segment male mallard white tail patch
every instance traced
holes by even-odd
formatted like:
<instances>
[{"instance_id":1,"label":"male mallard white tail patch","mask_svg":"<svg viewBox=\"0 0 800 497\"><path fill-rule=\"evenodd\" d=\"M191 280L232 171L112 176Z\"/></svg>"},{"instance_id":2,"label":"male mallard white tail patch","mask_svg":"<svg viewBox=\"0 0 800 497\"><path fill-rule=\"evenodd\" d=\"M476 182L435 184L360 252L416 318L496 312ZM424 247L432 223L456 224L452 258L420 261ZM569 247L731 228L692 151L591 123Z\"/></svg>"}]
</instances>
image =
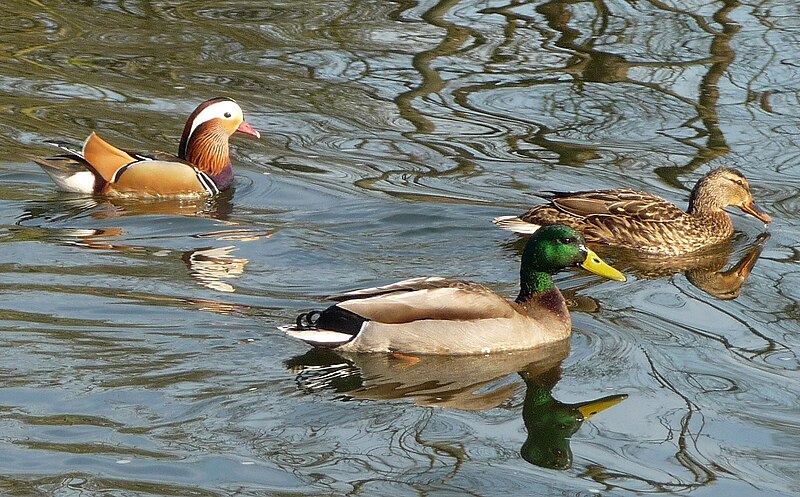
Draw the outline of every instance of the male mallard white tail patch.
<instances>
[{"instance_id":1,"label":"male mallard white tail patch","mask_svg":"<svg viewBox=\"0 0 800 497\"><path fill-rule=\"evenodd\" d=\"M284 331L290 336L297 338L313 346L333 348L353 340L354 336L350 334L326 330L308 329L300 329L294 326L286 326L278 328Z\"/></svg>"},{"instance_id":2,"label":"male mallard white tail patch","mask_svg":"<svg viewBox=\"0 0 800 497\"><path fill-rule=\"evenodd\" d=\"M501 216L493 219L493 223L503 229L523 234L533 234L542 226L524 221L517 216Z\"/></svg>"}]
</instances>

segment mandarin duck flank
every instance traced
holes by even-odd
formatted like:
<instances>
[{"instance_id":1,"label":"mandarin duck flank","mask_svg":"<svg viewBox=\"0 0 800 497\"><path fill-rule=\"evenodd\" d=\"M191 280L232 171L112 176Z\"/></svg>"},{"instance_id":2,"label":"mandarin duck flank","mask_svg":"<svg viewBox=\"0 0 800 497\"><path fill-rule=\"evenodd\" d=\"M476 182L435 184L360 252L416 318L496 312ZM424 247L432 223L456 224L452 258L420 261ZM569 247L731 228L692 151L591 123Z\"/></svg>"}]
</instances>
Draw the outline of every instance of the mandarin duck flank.
<instances>
[{"instance_id":1,"label":"mandarin duck flank","mask_svg":"<svg viewBox=\"0 0 800 497\"><path fill-rule=\"evenodd\" d=\"M601 190L574 192L548 192L540 197L550 200L547 204L535 207L520 216L503 216L494 219L495 224L504 229L521 233L533 233L542 226L557 223L568 225L582 232L588 242L612 245L647 253L674 256L693 252L723 242L733 235L732 221L723 208L734 206L768 224L772 219L755 204L747 180L739 171L729 168L719 168L709 172L699 180L690 194L688 212L684 211L662 198L648 193L625 189Z\"/></svg>"},{"instance_id":2,"label":"mandarin duck flank","mask_svg":"<svg viewBox=\"0 0 800 497\"><path fill-rule=\"evenodd\" d=\"M553 225L539 230L527 243L520 266L520 294L513 303L480 284L438 277L415 278L384 286L354 291L330 297L337 303L321 311L315 311L298 316L296 326L287 329L287 333L312 345L354 352L386 352L461 355L528 349L565 339L571 334L571 319L563 297L554 284L551 275L565 268L578 265L598 275L623 282L626 278L618 271L605 263L584 244L583 237L573 229L562 225Z\"/></svg>"},{"instance_id":3,"label":"mandarin duck flank","mask_svg":"<svg viewBox=\"0 0 800 497\"><path fill-rule=\"evenodd\" d=\"M259 133L244 120L242 110L236 102L228 98L214 98L200 104L189 117L183 131L177 156L161 152L142 153L126 151L115 147L93 133L85 141L81 151L72 150L65 145L56 144L68 153L53 157L34 159L62 190L76 193L127 196L160 196L175 197L212 195L229 188L233 182L233 173L229 153L228 138L237 131L259 138Z\"/></svg>"}]
</instances>

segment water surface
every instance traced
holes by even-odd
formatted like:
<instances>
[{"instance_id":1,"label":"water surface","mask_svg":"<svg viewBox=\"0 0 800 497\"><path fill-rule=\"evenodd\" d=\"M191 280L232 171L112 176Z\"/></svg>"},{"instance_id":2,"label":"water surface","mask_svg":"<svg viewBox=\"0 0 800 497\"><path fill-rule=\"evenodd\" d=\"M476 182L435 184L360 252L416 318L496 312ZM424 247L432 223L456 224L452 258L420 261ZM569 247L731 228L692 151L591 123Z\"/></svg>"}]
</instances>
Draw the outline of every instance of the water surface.
<instances>
[{"instance_id":1,"label":"water surface","mask_svg":"<svg viewBox=\"0 0 800 497\"><path fill-rule=\"evenodd\" d=\"M798 495L800 444L798 213L798 128L800 73L798 14L795 2L456 1L422 2L210 2L122 0L41 3L8 0L0 40L0 349L0 493L11 495L635 495L758 496ZM757 220L732 211L738 235L705 265L630 269L626 285L572 272L557 278L575 305L569 349L411 365L393 358L319 357L276 329L332 293L419 275L457 276L485 283L505 295L516 295L520 240L490 224L494 216L517 213L537 200L526 191L626 186L658 193L682 206L699 175L716 166L736 166L749 178L757 203L775 219L765 237ZM209 202L123 202L58 193L30 156L52 154L44 139L81 141L94 129L119 146L174 150L187 115L204 99L222 95L235 98L263 138L233 137L236 192ZM588 420L578 420L575 405L612 396L616 400ZM755 252L748 280L730 283L720 275ZM607 256L629 267L623 253Z\"/></svg>"}]
</instances>

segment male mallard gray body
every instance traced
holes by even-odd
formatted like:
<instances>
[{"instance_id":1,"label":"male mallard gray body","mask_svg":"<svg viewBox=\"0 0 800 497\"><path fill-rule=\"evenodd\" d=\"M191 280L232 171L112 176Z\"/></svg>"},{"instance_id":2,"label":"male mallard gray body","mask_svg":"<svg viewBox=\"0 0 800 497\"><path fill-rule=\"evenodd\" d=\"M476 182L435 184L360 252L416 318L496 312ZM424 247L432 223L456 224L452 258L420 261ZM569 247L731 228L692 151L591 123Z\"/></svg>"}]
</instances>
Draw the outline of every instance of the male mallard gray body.
<instances>
[{"instance_id":1,"label":"male mallard gray body","mask_svg":"<svg viewBox=\"0 0 800 497\"><path fill-rule=\"evenodd\" d=\"M501 216L493 221L502 228L520 233L533 233L541 226L557 223L568 225L582 232L587 241L623 247L647 253L673 256L693 252L729 239L733 233L732 221L723 208L732 205L768 224L772 219L755 204L746 179L739 171L729 168L720 168L711 171L698 181L690 195L689 206L686 212L662 198L648 193L625 189L572 192L549 192L541 197L548 199L550 203L535 207L520 216Z\"/></svg>"},{"instance_id":2,"label":"male mallard gray body","mask_svg":"<svg viewBox=\"0 0 800 497\"><path fill-rule=\"evenodd\" d=\"M438 277L415 278L384 286L364 289L333 296L329 299L339 302L324 310L301 314L297 320L297 327L289 330L289 334L315 346L330 347L353 352L389 352L463 355L527 349L567 338L571 333L571 320L563 297L553 283L551 275L567 267L579 265L592 272L610 279L625 281L625 277L615 269L605 263L592 251L586 247L582 236L568 226L554 225L538 231L527 243L520 267L520 294L512 303L481 284Z\"/></svg>"}]
</instances>

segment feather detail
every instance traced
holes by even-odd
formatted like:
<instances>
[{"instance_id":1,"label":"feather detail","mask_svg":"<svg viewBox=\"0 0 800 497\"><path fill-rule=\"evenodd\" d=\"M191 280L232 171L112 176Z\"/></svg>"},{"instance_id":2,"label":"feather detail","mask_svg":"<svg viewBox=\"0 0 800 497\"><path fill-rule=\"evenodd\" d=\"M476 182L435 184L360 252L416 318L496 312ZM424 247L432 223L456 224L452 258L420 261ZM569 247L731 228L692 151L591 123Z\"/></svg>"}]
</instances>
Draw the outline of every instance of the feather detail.
<instances>
[{"instance_id":1,"label":"feather detail","mask_svg":"<svg viewBox=\"0 0 800 497\"><path fill-rule=\"evenodd\" d=\"M100 190L105 183L89 166L79 155L71 154L47 158L35 158L33 159L48 175L60 190L68 192L86 194L92 194Z\"/></svg>"},{"instance_id":2,"label":"feather detail","mask_svg":"<svg viewBox=\"0 0 800 497\"><path fill-rule=\"evenodd\" d=\"M229 155L228 135L217 119L213 119L197 126L189 139L184 159L191 163L200 170L212 177L218 176L231 166Z\"/></svg>"},{"instance_id":3,"label":"feather detail","mask_svg":"<svg viewBox=\"0 0 800 497\"><path fill-rule=\"evenodd\" d=\"M85 160L104 181L108 182L112 181L118 171L127 165L136 161L136 159L123 150L116 147L101 139L97 134L92 132L83 144L82 155Z\"/></svg>"}]
</instances>

